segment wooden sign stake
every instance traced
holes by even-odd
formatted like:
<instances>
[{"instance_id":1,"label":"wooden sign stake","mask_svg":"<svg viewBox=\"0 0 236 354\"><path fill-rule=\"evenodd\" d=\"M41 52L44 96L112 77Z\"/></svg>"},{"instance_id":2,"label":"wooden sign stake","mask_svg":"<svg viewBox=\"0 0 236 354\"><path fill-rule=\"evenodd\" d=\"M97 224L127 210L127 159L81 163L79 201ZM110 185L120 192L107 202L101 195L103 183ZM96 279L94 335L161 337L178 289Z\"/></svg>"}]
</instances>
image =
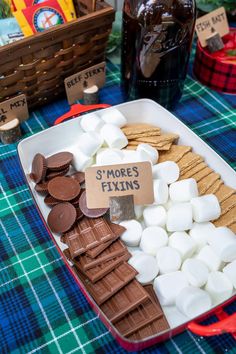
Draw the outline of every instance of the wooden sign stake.
<instances>
[{"instance_id":1,"label":"wooden sign stake","mask_svg":"<svg viewBox=\"0 0 236 354\"><path fill-rule=\"evenodd\" d=\"M113 222L120 222L126 220L130 220L135 218L134 205L134 199L133 195L125 195L123 196L114 196L109 198L110 216L110 220Z\"/></svg>"},{"instance_id":2,"label":"wooden sign stake","mask_svg":"<svg viewBox=\"0 0 236 354\"><path fill-rule=\"evenodd\" d=\"M212 30L212 35L207 38L206 39L207 46L209 51L212 53L213 53L220 50L224 48L224 44L223 41L218 32L215 31L213 27Z\"/></svg>"}]
</instances>

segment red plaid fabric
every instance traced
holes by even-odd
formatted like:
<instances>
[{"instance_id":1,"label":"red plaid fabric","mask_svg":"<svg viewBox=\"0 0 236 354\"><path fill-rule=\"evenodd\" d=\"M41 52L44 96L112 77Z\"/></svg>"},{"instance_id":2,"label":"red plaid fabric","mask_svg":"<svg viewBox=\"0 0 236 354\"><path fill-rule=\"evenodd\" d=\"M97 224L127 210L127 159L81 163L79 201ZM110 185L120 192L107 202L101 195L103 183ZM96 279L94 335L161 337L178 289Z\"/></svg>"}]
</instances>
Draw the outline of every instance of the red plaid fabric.
<instances>
[{"instance_id":1,"label":"red plaid fabric","mask_svg":"<svg viewBox=\"0 0 236 354\"><path fill-rule=\"evenodd\" d=\"M217 91L228 93L236 94L236 65L223 63L210 56L201 46L199 42L197 44L196 56L195 57L193 69L194 74L199 81L205 85Z\"/></svg>"}]
</instances>

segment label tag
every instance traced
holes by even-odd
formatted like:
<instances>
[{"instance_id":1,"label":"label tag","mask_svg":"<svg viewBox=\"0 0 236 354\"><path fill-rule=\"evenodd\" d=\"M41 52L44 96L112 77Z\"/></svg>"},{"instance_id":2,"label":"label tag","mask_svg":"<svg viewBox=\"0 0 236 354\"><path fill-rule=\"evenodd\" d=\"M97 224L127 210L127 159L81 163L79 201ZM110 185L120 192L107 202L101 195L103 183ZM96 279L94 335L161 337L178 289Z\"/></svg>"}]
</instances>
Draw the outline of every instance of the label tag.
<instances>
[{"instance_id":1,"label":"label tag","mask_svg":"<svg viewBox=\"0 0 236 354\"><path fill-rule=\"evenodd\" d=\"M106 65L105 62L100 63L82 71L68 77L64 80L65 87L68 101L70 105L74 103L76 100L84 98L83 97L83 90L95 85L99 88L101 88L105 83L105 69Z\"/></svg>"},{"instance_id":2,"label":"label tag","mask_svg":"<svg viewBox=\"0 0 236 354\"><path fill-rule=\"evenodd\" d=\"M0 105L0 126L1 126L14 119L17 118L21 121L26 120L29 116L27 103L26 96L22 94L5 101L3 101Z\"/></svg>"},{"instance_id":3,"label":"label tag","mask_svg":"<svg viewBox=\"0 0 236 354\"><path fill-rule=\"evenodd\" d=\"M229 33L229 27L226 15L225 8L221 7L197 19L196 22L195 29L199 40L202 46L202 47L206 47L207 45L206 39L212 36L212 33L216 32L222 37L228 33Z\"/></svg>"},{"instance_id":4,"label":"label tag","mask_svg":"<svg viewBox=\"0 0 236 354\"><path fill-rule=\"evenodd\" d=\"M138 205L149 204L153 204L154 198L152 172L151 164L148 162L142 162L123 164L104 166L98 166L87 168L85 172L86 195L88 208L105 208L109 207L109 198L111 197L118 196L133 195L134 199L134 204Z\"/></svg>"}]
</instances>

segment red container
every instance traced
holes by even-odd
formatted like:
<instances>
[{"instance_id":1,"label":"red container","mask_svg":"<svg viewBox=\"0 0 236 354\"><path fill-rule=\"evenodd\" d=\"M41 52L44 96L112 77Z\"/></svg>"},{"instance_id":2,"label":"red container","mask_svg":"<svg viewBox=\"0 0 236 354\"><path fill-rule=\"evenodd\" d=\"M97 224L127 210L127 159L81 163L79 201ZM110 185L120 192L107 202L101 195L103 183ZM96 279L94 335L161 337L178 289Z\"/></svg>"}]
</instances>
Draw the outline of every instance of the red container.
<instances>
[{"instance_id":1,"label":"red container","mask_svg":"<svg viewBox=\"0 0 236 354\"><path fill-rule=\"evenodd\" d=\"M197 46L193 69L194 74L199 81L203 84L217 91L224 92L222 93L236 94L236 64L226 63L221 61L213 55L207 51L207 49L202 47L198 40ZM231 29L231 32L235 32L235 29Z\"/></svg>"}]
</instances>

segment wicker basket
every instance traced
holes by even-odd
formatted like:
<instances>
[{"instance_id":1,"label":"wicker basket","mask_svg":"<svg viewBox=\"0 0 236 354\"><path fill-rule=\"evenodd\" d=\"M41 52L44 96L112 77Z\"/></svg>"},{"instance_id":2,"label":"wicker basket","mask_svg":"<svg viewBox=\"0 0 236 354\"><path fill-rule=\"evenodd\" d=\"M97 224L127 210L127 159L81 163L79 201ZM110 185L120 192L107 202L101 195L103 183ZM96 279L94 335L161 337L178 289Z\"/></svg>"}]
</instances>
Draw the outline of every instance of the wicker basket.
<instances>
[{"instance_id":1,"label":"wicker basket","mask_svg":"<svg viewBox=\"0 0 236 354\"><path fill-rule=\"evenodd\" d=\"M43 104L53 99L64 92L64 79L69 76L77 72L102 61L105 59L105 51L115 12L112 7L101 1L97 1L96 11L88 14L88 10L84 4L84 0L78 1L79 7L79 18L71 22L54 27L42 33L39 33L8 45L0 47L0 102L17 95L23 93L27 96L27 101L30 108Z\"/></svg>"}]
</instances>

